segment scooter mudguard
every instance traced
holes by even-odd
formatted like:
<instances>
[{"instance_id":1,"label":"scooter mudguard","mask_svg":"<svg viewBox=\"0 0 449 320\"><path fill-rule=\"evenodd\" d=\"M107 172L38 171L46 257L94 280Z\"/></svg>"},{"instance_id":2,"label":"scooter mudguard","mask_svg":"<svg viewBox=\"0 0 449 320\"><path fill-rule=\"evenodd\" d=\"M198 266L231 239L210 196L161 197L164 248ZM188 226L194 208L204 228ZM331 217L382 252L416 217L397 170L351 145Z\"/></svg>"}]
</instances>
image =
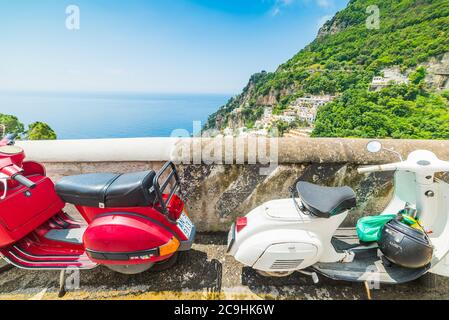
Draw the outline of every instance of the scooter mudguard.
<instances>
[{"instance_id":1,"label":"scooter mudguard","mask_svg":"<svg viewBox=\"0 0 449 320\"><path fill-rule=\"evenodd\" d=\"M140 264L144 263L157 262L169 258L174 252L168 255L161 252L160 248L172 242L179 243L170 230L154 222L137 215L127 214L109 214L95 218L86 230L83 237L83 241L87 254L91 260L99 264L120 265Z\"/></svg>"},{"instance_id":2,"label":"scooter mudguard","mask_svg":"<svg viewBox=\"0 0 449 320\"><path fill-rule=\"evenodd\" d=\"M25 154L23 149L19 147L15 146L0 146L0 160L5 159L9 159L13 163L18 166L21 167L23 162L25 158Z\"/></svg>"}]
</instances>

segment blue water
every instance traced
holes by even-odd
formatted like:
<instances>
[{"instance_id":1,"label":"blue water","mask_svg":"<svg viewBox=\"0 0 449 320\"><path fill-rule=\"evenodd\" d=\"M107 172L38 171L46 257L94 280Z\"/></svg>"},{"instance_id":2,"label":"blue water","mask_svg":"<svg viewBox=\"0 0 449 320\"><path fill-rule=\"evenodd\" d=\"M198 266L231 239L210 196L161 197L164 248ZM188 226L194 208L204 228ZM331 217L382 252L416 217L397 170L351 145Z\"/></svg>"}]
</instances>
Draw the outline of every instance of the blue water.
<instances>
[{"instance_id":1,"label":"blue water","mask_svg":"<svg viewBox=\"0 0 449 320\"><path fill-rule=\"evenodd\" d=\"M36 121L47 122L56 132L59 139L117 138L142 137L169 137L174 129L183 129L193 133L193 121L201 121L203 125L210 114L214 112L229 99L231 95L191 95L179 94L175 95L161 94L72 94L31 93L0 93L0 113L16 115L25 126Z\"/></svg>"}]
</instances>

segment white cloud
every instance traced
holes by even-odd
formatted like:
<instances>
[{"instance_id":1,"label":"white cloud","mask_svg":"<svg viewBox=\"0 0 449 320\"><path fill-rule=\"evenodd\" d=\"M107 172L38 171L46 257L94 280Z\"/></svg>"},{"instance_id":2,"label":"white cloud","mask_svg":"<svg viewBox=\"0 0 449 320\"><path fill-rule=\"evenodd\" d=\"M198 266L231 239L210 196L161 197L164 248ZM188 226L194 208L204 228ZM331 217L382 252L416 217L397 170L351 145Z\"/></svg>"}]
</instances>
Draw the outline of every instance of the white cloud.
<instances>
[{"instance_id":1,"label":"white cloud","mask_svg":"<svg viewBox=\"0 0 449 320\"><path fill-rule=\"evenodd\" d=\"M327 15L320 17L317 22L317 25L318 29L322 27L328 20L332 19L333 16L331 15Z\"/></svg>"},{"instance_id":2,"label":"white cloud","mask_svg":"<svg viewBox=\"0 0 449 320\"><path fill-rule=\"evenodd\" d=\"M275 16L279 15L281 13L282 9L289 6L294 3L295 0L276 0L273 8L271 12L272 15Z\"/></svg>"},{"instance_id":3,"label":"white cloud","mask_svg":"<svg viewBox=\"0 0 449 320\"><path fill-rule=\"evenodd\" d=\"M332 7L334 5L333 0L316 0L316 2L319 7L326 8Z\"/></svg>"}]
</instances>

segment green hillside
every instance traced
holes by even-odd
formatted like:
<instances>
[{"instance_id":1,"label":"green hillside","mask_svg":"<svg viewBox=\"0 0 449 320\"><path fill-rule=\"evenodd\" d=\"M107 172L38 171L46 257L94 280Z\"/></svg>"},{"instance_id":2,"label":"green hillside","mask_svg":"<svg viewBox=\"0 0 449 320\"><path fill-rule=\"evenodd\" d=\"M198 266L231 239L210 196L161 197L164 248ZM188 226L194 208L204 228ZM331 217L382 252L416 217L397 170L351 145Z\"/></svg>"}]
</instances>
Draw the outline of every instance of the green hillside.
<instances>
[{"instance_id":1,"label":"green hillside","mask_svg":"<svg viewBox=\"0 0 449 320\"><path fill-rule=\"evenodd\" d=\"M271 74L265 72L252 76L248 85L239 96L232 99L209 118L205 128L214 128L221 129L237 121L251 127L255 120L261 118L264 106L272 106L277 113L281 112L296 98L309 94L330 94L340 96L319 110L312 136L420 138L449 138L449 105L447 92L438 92L424 82L426 70L418 66L434 57L438 58L449 51L449 0L351 0L346 9L338 13L322 27L318 38ZM383 68L398 65L402 71L410 74L410 85L392 85L378 92L368 92L368 88L373 76L380 75ZM380 29L367 29L366 22L369 16L366 9L371 5L378 5L380 10ZM242 110L237 119L232 111L237 108Z\"/></svg>"}]
</instances>

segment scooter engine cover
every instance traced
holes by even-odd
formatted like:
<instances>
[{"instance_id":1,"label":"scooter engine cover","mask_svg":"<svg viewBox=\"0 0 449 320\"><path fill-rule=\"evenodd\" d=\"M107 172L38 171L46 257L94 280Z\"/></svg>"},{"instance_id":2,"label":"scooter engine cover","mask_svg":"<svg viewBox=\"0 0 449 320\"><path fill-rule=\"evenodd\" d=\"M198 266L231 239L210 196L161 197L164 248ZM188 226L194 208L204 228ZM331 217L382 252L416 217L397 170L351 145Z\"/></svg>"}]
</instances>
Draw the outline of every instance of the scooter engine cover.
<instances>
[{"instance_id":1,"label":"scooter engine cover","mask_svg":"<svg viewBox=\"0 0 449 320\"><path fill-rule=\"evenodd\" d=\"M292 271L309 266L316 262L316 260L318 249L314 244L308 243L295 243L286 243L274 244L267 248L263 254L252 267L259 270L277 272Z\"/></svg>"},{"instance_id":2,"label":"scooter engine cover","mask_svg":"<svg viewBox=\"0 0 449 320\"><path fill-rule=\"evenodd\" d=\"M142 263L142 261L149 261L156 260L159 256L159 247L167 243L173 238L173 234L168 230L160 225L142 217L131 215L113 214L96 218L89 226L84 233L83 240L85 246L86 252L93 261L99 263L114 263L119 264Z\"/></svg>"}]
</instances>

